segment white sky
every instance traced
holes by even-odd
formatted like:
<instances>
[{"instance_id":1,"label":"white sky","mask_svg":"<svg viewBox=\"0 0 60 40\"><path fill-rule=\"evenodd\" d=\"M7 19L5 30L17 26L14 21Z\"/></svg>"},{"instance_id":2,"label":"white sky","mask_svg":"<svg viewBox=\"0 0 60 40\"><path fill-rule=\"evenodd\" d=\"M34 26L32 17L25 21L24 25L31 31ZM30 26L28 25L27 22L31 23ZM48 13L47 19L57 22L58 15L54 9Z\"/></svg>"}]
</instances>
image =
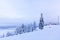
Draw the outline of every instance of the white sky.
<instances>
[{"instance_id":1,"label":"white sky","mask_svg":"<svg viewBox=\"0 0 60 40\"><path fill-rule=\"evenodd\" d=\"M48 21L49 22L49 21L52 21L53 19L56 19L57 20L57 16L60 16L60 0L0 0L0 24L4 25L2 24L19 23L19 22L22 22L23 19L23 22L25 22L28 21L29 22L30 21L31 22L31 21L38 21L39 20L40 14L42 12L44 14L44 19L45 19L45 21ZM50 20L48 21L48 20Z\"/></svg>"}]
</instances>

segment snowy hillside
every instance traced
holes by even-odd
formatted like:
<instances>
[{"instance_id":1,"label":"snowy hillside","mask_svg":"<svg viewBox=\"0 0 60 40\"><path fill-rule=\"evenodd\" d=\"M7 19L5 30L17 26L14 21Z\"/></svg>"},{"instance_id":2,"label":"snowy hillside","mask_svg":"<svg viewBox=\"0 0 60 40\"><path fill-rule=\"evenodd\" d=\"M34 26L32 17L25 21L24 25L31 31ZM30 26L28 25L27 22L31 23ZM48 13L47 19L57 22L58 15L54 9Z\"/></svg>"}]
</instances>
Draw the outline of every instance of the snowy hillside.
<instances>
[{"instance_id":1,"label":"snowy hillside","mask_svg":"<svg viewBox=\"0 0 60 40\"><path fill-rule=\"evenodd\" d=\"M1 40L60 40L60 25L48 25L50 26L45 26L43 30L41 30L37 28L35 31L27 33L20 34L12 36L1 38L0 39Z\"/></svg>"}]
</instances>

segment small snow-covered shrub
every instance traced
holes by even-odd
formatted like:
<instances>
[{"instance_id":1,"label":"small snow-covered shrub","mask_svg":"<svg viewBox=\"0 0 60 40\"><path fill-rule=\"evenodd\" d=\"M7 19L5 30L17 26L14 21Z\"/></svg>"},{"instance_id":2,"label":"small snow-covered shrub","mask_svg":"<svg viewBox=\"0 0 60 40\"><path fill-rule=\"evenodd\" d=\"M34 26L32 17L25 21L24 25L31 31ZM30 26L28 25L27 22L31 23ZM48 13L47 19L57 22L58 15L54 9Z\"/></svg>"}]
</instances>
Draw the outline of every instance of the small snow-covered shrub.
<instances>
[{"instance_id":1,"label":"small snow-covered shrub","mask_svg":"<svg viewBox=\"0 0 60 40\"><path fill-rule=\"evenodd\" d=\"M6 37L15 35L15 33L13 32L7 32Z\"/></svg>"}]
</instances>

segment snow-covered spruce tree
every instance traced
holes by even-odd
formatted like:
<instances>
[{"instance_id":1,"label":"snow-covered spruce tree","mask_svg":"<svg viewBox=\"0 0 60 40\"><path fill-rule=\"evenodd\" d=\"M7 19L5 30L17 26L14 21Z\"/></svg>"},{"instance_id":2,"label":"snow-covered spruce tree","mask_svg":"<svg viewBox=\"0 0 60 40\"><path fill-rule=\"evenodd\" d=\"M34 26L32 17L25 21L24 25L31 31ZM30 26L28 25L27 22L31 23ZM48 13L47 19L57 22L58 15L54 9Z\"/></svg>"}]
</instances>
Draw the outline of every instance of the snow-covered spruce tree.
<instances>
[{"instance_id":1,"label":"snow-covered spruce tree","mask_svg":"<svg viewBox=\"0 0 60 40\"><path fill-rule=\"evenodd\" d=\"M20 30L21 26L17 26L15 32L16 35L20 33Z\"/></svg>"},{"instance_id":2,"label":"snow-covered spruce tree","mask_svg":"<svg viewBox=\"0 0 60 40\"><path fill-rule=\"evenodd\" d=\"M26 32L26 25L22 24L21 26L24 33Z\"/></svg>"},{"instance_id":3,"label":"snow-covered spruce tree","mask_svg":"<svg viewBox=\"0 0 60 40\"><path fill-rule=\"evenodd\" d=\"M28 32L32 32L32 24L28 24L27 31Z\"/></svg>"},{"instance_id":4,"label":"snow-covered spruce tree","mask_svg":"<svg viewBox=\"0 0 60 40\"><path fill-rule=\"evenodd\" d=\"M25 31L24 30L25 27L23 23L20 28L19 34L21 34Z\"/></svg>"},{"instance_id":5,"label":"snow-covered spruce tree","mask_svg":"<svg viewBox=\"0 0 60 40\"><path fill-rule=\"evenodd\" d=\"M30 32L30 25L28 24L27 28L27 32Z\"/></svg>"},{"instance_id":6,"label":"snow-covered spruce tree","mask_svg":"<svg viewBox=\"0 0 60 40\"><path fill-rule=\"evenodd\" d=\"M15 32L16 35L19 34L19 28L21 27L17 26Z\"/></svg>"},{"instance_id":7,"label":"snow-covered spruce tree","mask_svg":"<svg viewBox=\"0 0 60 40\"><path fill-rule=\"evenodd\" d=\"M43 14L41 12L41 15L39 25L39 29L43 29L44 25Z\"/></svg>"},{"instance_id":8,"label":"snow-covered spruce tree","mask_svg":"<svg viewBox=\"0 0 60 40\"><path fill-rule=\"evenodd\" d=\"M34 22L33 25L32 31L36 29L36 22Z\"/></svg>"}]
</instances>

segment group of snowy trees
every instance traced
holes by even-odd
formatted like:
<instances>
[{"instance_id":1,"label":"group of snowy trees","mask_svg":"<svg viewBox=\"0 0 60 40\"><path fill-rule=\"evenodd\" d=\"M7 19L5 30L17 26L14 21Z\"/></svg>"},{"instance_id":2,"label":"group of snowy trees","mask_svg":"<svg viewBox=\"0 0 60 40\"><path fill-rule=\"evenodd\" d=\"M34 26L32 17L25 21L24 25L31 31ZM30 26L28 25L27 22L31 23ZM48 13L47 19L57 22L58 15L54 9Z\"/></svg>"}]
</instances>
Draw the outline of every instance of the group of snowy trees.
<instances>
[{"instance_id":1,"label":"group of snowy trees","mask_svg":"<svg viewBox=\"0 0 60 40\"><path fill-rule=\"evenodd\" d=\"M36 22L32 23L34 24L30 24L26 25L22 24L22 25L16 28L16 34L20 34L28 32L32 32L32 31L36 30L37 26L36 27ZM43 14L41 13L40 21L39 22L39 27L38 25L39 29L43 29L44 25Z\"/></svg>"},{"instance_id":2,"label":"group of snowy trees","mask_svg":"<svg viewBox=\"0 0 60 40\"><path fill-rule=\"evenodd\" d=\"M24 25L23 23L22 25L16 28L16 34L20 34L28 32L31 32L37 28L35 27L37 27L35 22L32 24Z\"/></svg>"},{"instance_id":3,"label":"group of snowy trees","mask_svg":"<svg viewBox=\"0 0 60 40\"><path fill-rule=\"evenodd\" d=\"M38 26L36 24L36 22L34 22L30 24L27 25L23 24L19 26L18 25L15 31L16 32L14 32L10 33L12 32L7 32L6 37L15 35L24 33L29 32L34 32L32 31L36 30L37 27L40 29L42 30L44 26L44 22L43 15L41 12L41 15L40 20ZM4 33L2 37L6 36L4 35Z\"/></svg>"}]
</instances>

